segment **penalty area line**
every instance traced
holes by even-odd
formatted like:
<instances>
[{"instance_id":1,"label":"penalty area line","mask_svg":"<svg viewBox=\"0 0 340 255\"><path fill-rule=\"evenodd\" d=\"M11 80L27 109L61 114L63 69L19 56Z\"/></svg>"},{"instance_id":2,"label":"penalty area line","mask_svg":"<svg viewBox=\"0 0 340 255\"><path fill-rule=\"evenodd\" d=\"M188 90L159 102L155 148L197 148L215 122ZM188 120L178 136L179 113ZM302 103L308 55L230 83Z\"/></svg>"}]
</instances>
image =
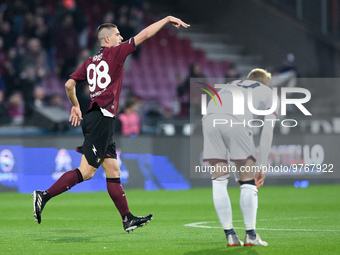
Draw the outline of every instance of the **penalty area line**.
<instances>
[{"instance_id":1,"label":"penalty area line","mask_svg":"<svg viewBox=\"0 0 340 255\"><path fill-rule=\"evenodd\" d=\"M283 229L265 228L256 228L257 230L272 231L284 231L303 232L340 232L340 230L324 229L325 230L319 229ZM212 229L216 228L220 229L222 227L218 226L209 226L208 224L216 223L220 223L216 221L206 221L204 222L199 222L186 224L183 226L188 227L205 228ZM234 229L241 230L245 228L239 227L234 227Z\"/></svg>"}]
</instances>

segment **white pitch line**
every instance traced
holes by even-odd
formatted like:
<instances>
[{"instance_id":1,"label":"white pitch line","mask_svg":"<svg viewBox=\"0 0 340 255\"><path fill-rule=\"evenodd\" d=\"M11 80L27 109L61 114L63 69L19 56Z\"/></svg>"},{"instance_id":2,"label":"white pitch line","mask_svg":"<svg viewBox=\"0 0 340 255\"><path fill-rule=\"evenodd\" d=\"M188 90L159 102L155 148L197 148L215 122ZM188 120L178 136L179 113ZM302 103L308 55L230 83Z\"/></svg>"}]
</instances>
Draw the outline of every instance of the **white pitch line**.
<instances>
[{"instance_id":1,"label":"white pitch line","mask_svg":"<svg viewBox=\"0 0 340 255\"><path fill-rule=\"evenodd\" d=\"M324 230L318 229L281 229L263 228L256 228L257 230L274 231L282 231L309 232L340 232L340 230L332 230L328 229ZM200 222L185 224L184 226L188 227L207 228L222 228L219 226L220 227L212 226L206 226L206 224L217 223L219 222L215 221L206 221L204 222ZM256 221L260 221L285 220L299 220L304 219L319 218L323 218L321 217L298 217L294 218L289 218L269 219L259 219ZM234 222L243 222L243 220L234 220ZM234 229L243 229L245 228L238 227L234 227Z\"/></svg>"},{"instance_id":2,"label":"white pitch line","mask_svg":"<svg viewBox=\"0 0 340 255\"><path fill-rule=\"evenodd\" d=\"M216 221L211 221L209 222L202 222L192 223L186 224L183 226L190 227L205 228L221 228L221 227L205 226L200 225L203 224L216 223Z\"/></svg>"},{"instance_id":3,"label":"white pitch line","mask_svg":"<svg viewBox=\"0 0 340 255\"><path fill-rule=\"evenodd\" d=\"M276 229L260 228L256 228L256 230L260 230L277 231L286 231L303 232L340 232L340 230L328 230L312 229ZM243 228L234 228L237 229L245 229Z\"/></svg>"}]
</instances>

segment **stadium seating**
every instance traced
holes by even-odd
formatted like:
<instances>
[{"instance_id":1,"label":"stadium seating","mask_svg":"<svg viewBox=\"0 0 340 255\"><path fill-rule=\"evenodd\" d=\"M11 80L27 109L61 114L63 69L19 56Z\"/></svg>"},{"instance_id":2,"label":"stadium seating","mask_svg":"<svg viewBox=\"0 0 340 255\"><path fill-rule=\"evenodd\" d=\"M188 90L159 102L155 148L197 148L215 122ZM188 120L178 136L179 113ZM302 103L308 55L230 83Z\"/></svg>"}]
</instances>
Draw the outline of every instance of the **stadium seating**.
<instances>
[{"instance_id":1,"label":"stadium seating","mask_svg":"<svg viewBox=\"0 0 340 255\"><path fill-rule=\"evenodd\" d=\"M193 49L191 40L178 38L174 29L170 28L165 28L149 40L145 41L142 45L140 54L138 59L133 59L130 70L125 74L124 81L124 87L130 88L136 95L145 100L156 100L165 109L172 109L176 96L176 88L188 75L189 67L192 63L197 62L201 65L202 71L206 77L222 77L229 65L229 61L222 61L220 62L208 60L202 50Z\"/></svg>"}]
</instances>

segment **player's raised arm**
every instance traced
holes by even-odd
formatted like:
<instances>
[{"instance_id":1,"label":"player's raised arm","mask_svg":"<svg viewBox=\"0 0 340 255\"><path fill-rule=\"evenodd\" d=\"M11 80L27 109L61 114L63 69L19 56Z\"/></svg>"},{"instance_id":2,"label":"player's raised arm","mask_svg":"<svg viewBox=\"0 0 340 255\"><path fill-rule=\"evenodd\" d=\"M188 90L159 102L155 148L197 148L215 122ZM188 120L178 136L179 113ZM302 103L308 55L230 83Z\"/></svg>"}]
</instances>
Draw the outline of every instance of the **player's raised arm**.
<instances>
[{"instance_id":1,"label":"player's raised arm","mask_svg":"<svg viewBox=\"0 0 340 255\"><path fill-rule=\"evenodd\" d=\"M190 27L190 25L175 17L171 16L167 16L167 17L152 24L144 29L134 37L135 44L136 46L140 44L144 41L150 38L156 34L162 27L169 23L170 23L177 28L180 28L180 26L186 28Z\"/></svg>"},{"instance_id":2,"label":"player's raised arm","mask_svg":"<svg viewBox=\"0 0 340 255\"><path fill-rule=\"evenodd\" d=\"M76 81L72 79L70 79L66 82L65 86L66 92L69 99L72 105L71 113L70 116L69 120L73 126L79 126L82 119L82 114L80 108L80 106L78 100L76 96L76 91L75 87L76 85Z\"/></svg>"}]
</instances>

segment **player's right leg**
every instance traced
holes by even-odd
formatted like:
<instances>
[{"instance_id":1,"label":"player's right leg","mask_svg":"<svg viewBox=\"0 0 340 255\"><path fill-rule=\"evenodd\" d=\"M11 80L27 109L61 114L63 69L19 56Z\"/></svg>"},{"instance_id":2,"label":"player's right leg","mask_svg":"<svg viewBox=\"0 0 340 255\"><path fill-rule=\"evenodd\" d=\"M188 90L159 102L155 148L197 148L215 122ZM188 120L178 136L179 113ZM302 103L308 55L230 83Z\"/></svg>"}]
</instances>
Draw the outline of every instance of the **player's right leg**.
<instances>
[{"instance_id":1,"label":"player's right leg","mask_svg":"<svg viewBox=\"0 0 340 255\"><path fill-rule=\"evenodd\" d=\"M37 190L33 192L33 202L34 216L39 224L41 223L41 214L46 204L51 198L56 196L70 189L77 184L85 180L88 180L92 178L97 169L93 166L89 165L84 155L82 155L80 166L76 169L65 172L51 187L44 191Z\"/></svg>"},{"instance_id":2,"label":"player's right leg","mask_svg":"<svg viewBox=\"0 0 340 255\"><path fill-rule=\"evenodd\" d=\"M258 238L255 230L256 224L256 219L258 204L257 188L255 184L255 147L253 137L252 130L246 127L236 126L230 130L229 143L230 141L230 161L235 162L237 171L236 174L239 178L240 190L240 205L243 216L246 231L245 246L254 245L264 245L266 242L257 242Z\"/></svg>"},{"instance_id":3,"label":"player's right leg","mask_svg":"<svg viewBox=\"0 0 340 255\"><path fill-rule=\"evenodd\" d=\"M220 222L224 230L228 243L228 247L233 246L240 246L242 243L237 236L233 228L232 219L232 209L227 189L229 177L228 165L227 158L228 160L229 134L230 126L214 127L213 122L215 118L217 119L226 118L226 115L218 116L210 115L203 118L203 137L204 141L203 158L204 162L209 162L212 166L212 180L213 200L215 209Z\"/></svg>"},{"instance_id":4,"label":"player's right leg","mask_svg":"<svg viewBox=\"0 0 340 255\"><path fill-rule=\"evenodd\" d=\"M267 246L268 244L261 240L260 236L256 232L256 219L258 204L258 190L256 186L254 177L255 173L255 163L252 159L248 159L246 162L242 162L236 163L237 170L239 171L240 179L239 181L241 193L240 194L240 205L243 216L246 233L245 239L244 246Z\"/></svg>"}]
</instances>

